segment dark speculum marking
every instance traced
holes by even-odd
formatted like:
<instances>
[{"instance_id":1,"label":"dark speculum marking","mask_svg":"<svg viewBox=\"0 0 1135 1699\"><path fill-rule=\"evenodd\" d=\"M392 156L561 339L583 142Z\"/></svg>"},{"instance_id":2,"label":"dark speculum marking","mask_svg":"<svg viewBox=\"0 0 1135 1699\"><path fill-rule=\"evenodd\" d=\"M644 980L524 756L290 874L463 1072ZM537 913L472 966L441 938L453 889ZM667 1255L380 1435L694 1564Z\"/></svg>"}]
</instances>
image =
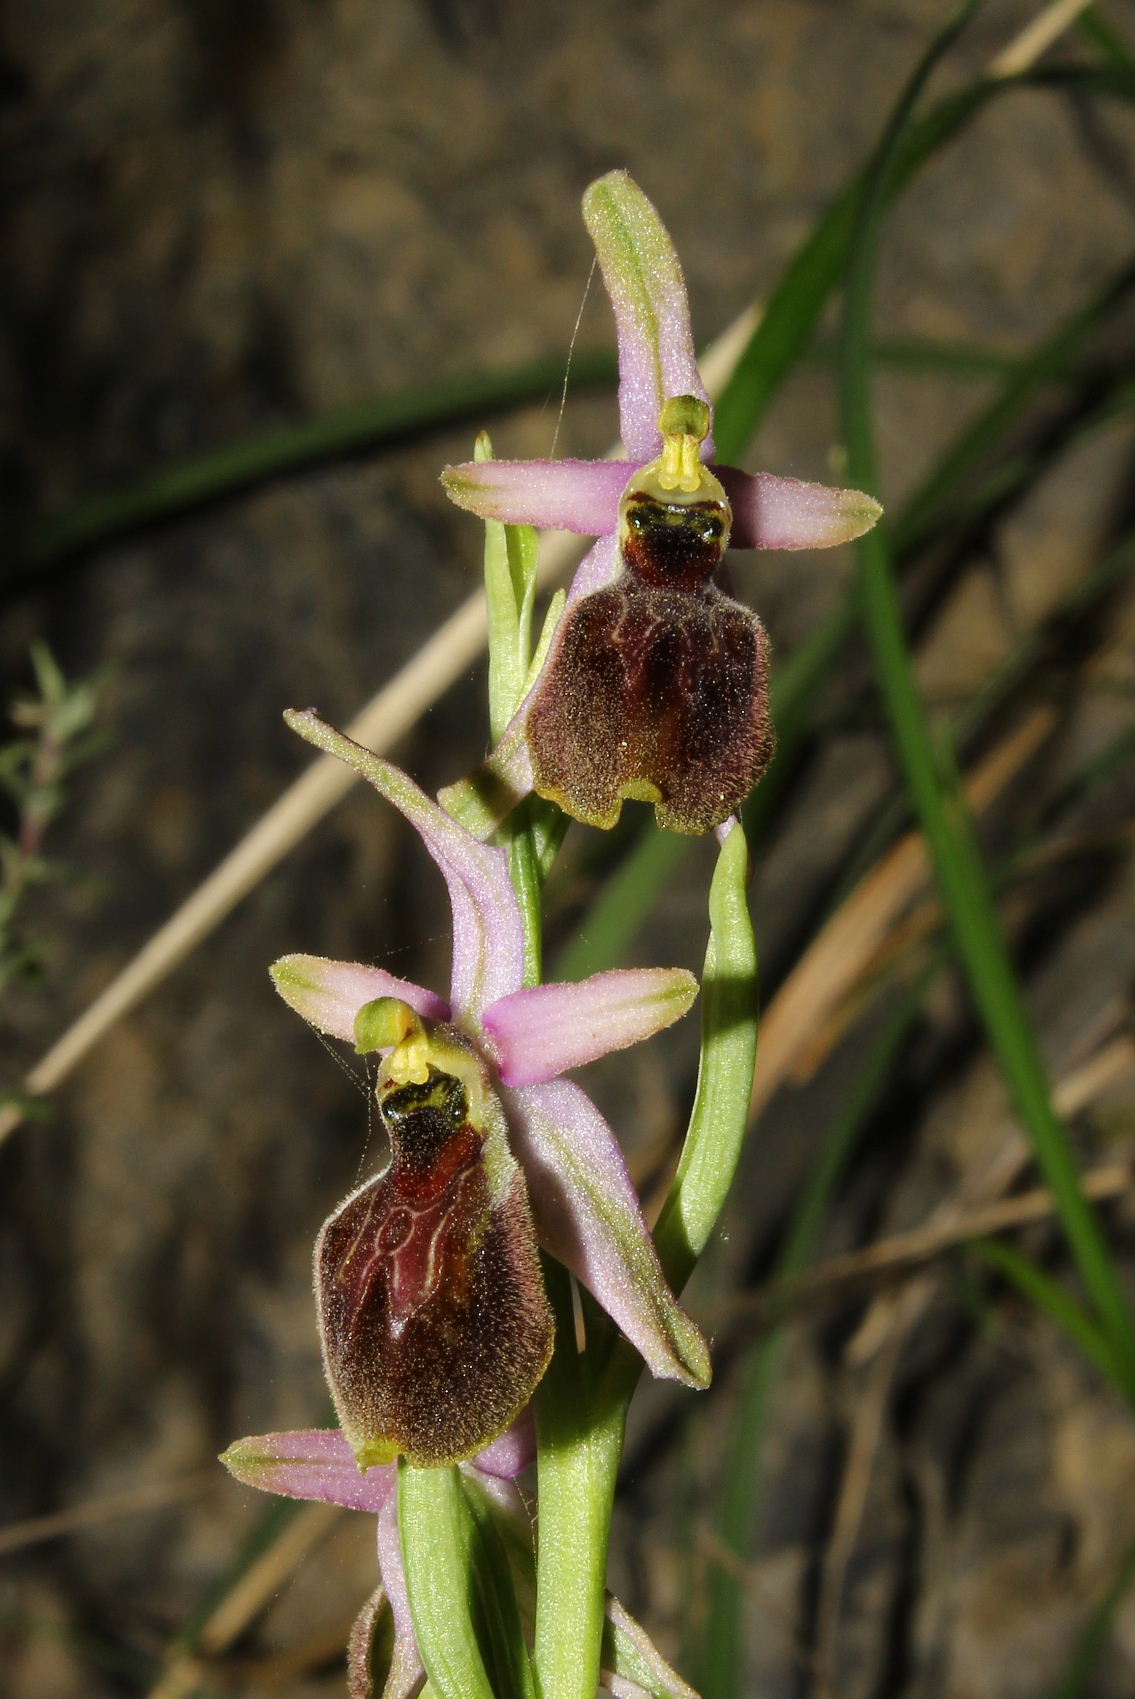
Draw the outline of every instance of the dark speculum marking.
<instances>
[{"instance_id":1,"label":"dark speculum marking","mask_svg":"<svg viewBox=\"0 0 1135 1699\"><path fill-rule=\"evenodd\" d=\"M718 501L711 499L698 502L665 502L643 491L626 498L621 535L623 565L642 583L655 588L695 591L705 584L723 557L729 532L729 511Z\"/></svg>"},{"instance_id":2,"label":"dark speculum marking","mask_svg":"<svg viewBox=\"0 0 1135 1699\"><path fill-rule=\"evenodd\" d=\"M392 1146L390 1167L346 1201L325 1225L316 1246L315 1275L327 1373L343 1429L356 1453L365 1450L373 1462L403 1452L416 1463L445 1463L471 1456L507 1427L530 1397L550 1355L552 1329L523 1182L518 1169L495 1204L483 1155L486 1136L469 1122L466 1090L459 1080L432 1068L426 1084L390 1087L379 1101Z\"/></svg>"},{"instance_id":3,"label":"dark speculum marking","mask_svg":"<svg viewBox=\"0 0 1135 1699\"><path fill-rule=\"evenodd\" d=\"M614 584L582 598L566 616L564 628L529 715L528 733L536 790L579 819L604 828L615 825L625 796L654 801L660 826L684 833L705 833L738 809L771 760L774 742L768 709L768 641L757 616L708 582L697 589L658 589L637 570L625 570Z\"/></svg>"}]
</instances>

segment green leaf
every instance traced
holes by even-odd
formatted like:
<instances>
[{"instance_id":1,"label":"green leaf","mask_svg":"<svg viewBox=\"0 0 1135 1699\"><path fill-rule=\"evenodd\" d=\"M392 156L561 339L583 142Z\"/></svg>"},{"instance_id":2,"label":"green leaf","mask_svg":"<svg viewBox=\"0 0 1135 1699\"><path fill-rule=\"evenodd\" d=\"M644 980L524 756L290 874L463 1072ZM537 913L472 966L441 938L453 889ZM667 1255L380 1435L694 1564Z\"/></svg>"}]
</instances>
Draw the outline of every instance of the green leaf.
<instances>
[{"instance_id":1,"label":"green leaf","mask_svg":"<svg viewBox=\"0 0 1135 1699\"><path fill-rule=\"evenodd\" d=\"M596 1699L606 1607L606 1565L615 1482L621 1455L626 1411L626 1399L596 1396L589 1359L597 1343L589 1326L587 1356L581 1358L577 1350L569 1275L559 1264L545 1263L547 1289L556 1317L557 1339L552 1361L534 1401L538 1441L539 1536L537 1546L537 1603L535 1661L538 1690L547 1699ZM596 1330L611 1337L603 1321Z\"/></svg>"},{"instance_id":2,"label":"green leaf","mask_svg":"<svg viewBox=\"0 0 1135 1699\"><path fill-rule=\"evenodd\" d=\"M469 1471L458 1470L460 1485L473 1526L473 1562L477 1601L477 1621L495 1694L517 1699L536 1699L536 1688L515 1589L514 1564L510 1552L520 1560L514 1531L504 1525L503 1514Z\"/></svg>"},{"instance_id":3,"label":"green leaf","mask_svg":"<svg viewBox=\"0 0 1135 1699\"><path fill-rule=\"evenodd\" d=\"M602 1657L603 1669L640 1689L652 1699L698 1699L697 1695L660 1654L641 1626L615 1597L608 1595L607 1620L604 1631Z\"/></svg>"}]
</instances>

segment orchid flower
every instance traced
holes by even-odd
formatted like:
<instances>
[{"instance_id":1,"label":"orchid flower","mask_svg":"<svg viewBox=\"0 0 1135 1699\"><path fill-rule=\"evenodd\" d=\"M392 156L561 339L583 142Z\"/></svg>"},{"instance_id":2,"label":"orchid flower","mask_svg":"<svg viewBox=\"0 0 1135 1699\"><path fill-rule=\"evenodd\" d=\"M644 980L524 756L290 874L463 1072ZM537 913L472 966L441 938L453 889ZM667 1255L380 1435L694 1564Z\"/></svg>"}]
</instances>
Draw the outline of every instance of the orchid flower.
<instances>
[{"instance_id":1,"label":"orchid flower","mask_svg":"<svg viewBox=\"0 0 1135 1699\"><path fill-rule=\"evenodd\" d=\"M364 1605L349 1636L348 1653L348 1699L373 1699L381 1680L381 1699L411 1699L421 1688L426 1674L411 1613L398 1528L398 1472L393 1463L362 1473L342 1432L319 1429L250 1437L235 1443L221 1458L232 1474L244 1484L291 1498L330 1503L373 1514L377 1520L377 1543L380 1584ZM667 1695L669 1699L697 1699L693 1692L662 1658L639 1624L608 1594L602 1687L618 1699ZM532 1525L515 1479L535 1460L535 1436L528 1414L461 1468L470 1488L486 1496L498 1521L516 1531L510 1544L531 1562ZM382 1631L388 1611L393 1645Z\"/></svg>"},{"instance_id":2,"label":"orchid flower","mask_svg":"<svg viewBox=\"0 0 1135 1699\"><path fill-rule=\"evenodd\" d=\"M355 768L411 822L447 882L453 913L453 967L449 1000L371 966L290 954L272 968L276 989L316 1030L382 1056L376 1093L393 1148L389 1169L354 1192L325 1224L316 1249L316 1285L327 1376L348 1447L363 1469L401 1455L421 1465L470 1459L508 1427L529 1399L547 1364L553 1329L535 1252L536 1240L587 1286L656 1374L703 1388L711 1377L707 1346L668 1288L619 1145L601 1114L564 1072L662 1030L689 1009L698 989L692 974L673 968L599 973L578 984L524 985L524 920L509 876L507 851L480 843L395 767L354 744L309 712L286 715L294 731Z\"/></svg>"},{"instance_id":3,"label":"orchid flower","mask_svg":"<svg viewBox=\"0 0 1135 1699\"><path fill-rule=\"evenodd\" d=\"M696 364L684 281L676 253L654 207L625 171L615 171L593 183L584 195L584 215L615 312L620 369L619 412L627 460L476 461L447 468L441 478L453 501L486 519L574 531L600 538L579 567L543 668L472 791L457 786L444 800L484 837L520 796L533 789L579 819L605 828L616 824L624 797L653 801L662 827L698 834L722 823L737 809L772 757L773 740L768 713L768 644L759 619L711 582L727 547L794 549L826 547L850 541L874 525L882 509L866 494L709 464L713 456L712 408Z\"/></svg>"}]
</instances>

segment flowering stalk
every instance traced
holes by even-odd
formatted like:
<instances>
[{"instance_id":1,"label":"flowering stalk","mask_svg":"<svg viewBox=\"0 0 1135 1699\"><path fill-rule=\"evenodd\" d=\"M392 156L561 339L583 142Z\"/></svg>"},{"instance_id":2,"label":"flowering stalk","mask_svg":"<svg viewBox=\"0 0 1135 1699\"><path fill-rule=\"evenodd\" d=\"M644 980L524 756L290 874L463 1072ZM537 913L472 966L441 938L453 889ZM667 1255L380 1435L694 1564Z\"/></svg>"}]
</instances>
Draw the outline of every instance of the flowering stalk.
<instances>
[{"instance_id":1,"label":"flowering stalk","mask_svg":"<svg viewBox=\"0 0 1135 1699\"><path fill-rule=\"evenodd\" d=\"M536 1396L540 1522L534 1663L539 1691L550 1699L591 1699L599 1680L605 1604L605 1572L615 1485L629 1403L639 1369L623 1352L610 1362L613 1339L599 1316L588 1314L586 1350L579 1352L568 1279L550 1271L548 1284L557 1323L553 1359ZM711 938L705 967L702 1063L697 1097L675 1184L662 1216L659 1239L671 1278L683 1283L709 1236L730 1185L746 1123L755 1056L756 1018L756 956L745 896L748 868L743 833L736 827L725 838L711 895ZM684 289L672 248L653 210L630 181L617 176L607 197L599 184L590 194L593 231L618 315L623 373L621 410L625 439L647 449L666 394L694 388L702 405L700 436L685 439L694 448L709 435L709 413L693 359ZM493 560L507 551L514 528L487 516L486 571L491 630L509 654L517 628L495 614ZM495 606L521 610L522 596L510 602L498 572ZM495 729L501 727L505 705L494 702ZM483 468L489 456L482 442L475 464ZM539 909L525 915L539 927ZM698 490L697 471L687 480Z\"/></svg>"},{"instance_id":2,"label":"flowering stalk","mask_svg":"<svg viewBox=\"0 0 1135 1699\"><path fill-rule=\"evenodd\" d=\"M584 210L617 317L626 466L494 462L484 437L473 462L446 475L450 494L485 517L493 758L436 804L409 777L305 711L285 716L297 734L356 769L410 823L444 876L453 910L453 964L448 998L367 965L288 955L272 971L280 995L317 1030L377 1058L376 1099L392 1152L387 1170L359 1186L327 1220L316 1244L315 1281L325 1367L341 1431L262 1436L231 1448L224 1461L240 1479L269 1490L349 1505L376 1515L381 1583L356 1624L349 1657L352 1699L412 1699L425 1681L440 1699L594 1699L598 1688L626 1698L695 1699L605 1588L607 1544L627 1407L642 1366L697 1389L710 1382L709 1348L675 1296L711 1234L741 1152L756 1051L756 958L746 898L748 847L733 814L768 760L767 643L758 619L712 582L729 536L752 547L838 542L872 523L878 508L859 494L710 466L713 416L696 368L681 270L655 210L625 174L615 172L589 189ZM652 1239L616 1137L566 1071L661 1031L689 1010L699 988L690 973L665 967L600 973L576 984L542 984L542 890L569 816L611 826L625 798L654 802L661 823L689 833L715 829L721 849L711 889L698 1091L673 1190ZM566 598L553 601L534 658L530 653L536 551L527 518L600 534ZM534 1412L540 1539L515 1482L530 1458Z\"/></svg>"}]
</instances>

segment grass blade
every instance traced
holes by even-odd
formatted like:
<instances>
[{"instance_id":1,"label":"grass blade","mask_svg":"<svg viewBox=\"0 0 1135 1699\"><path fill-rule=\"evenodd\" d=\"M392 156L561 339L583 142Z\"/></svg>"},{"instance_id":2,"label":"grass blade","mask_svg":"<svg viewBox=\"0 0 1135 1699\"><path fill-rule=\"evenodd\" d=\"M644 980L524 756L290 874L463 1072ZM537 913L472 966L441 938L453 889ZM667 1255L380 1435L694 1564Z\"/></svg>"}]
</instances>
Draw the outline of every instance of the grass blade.
<instances>
[{"instance_id":1,"label":"grass blade","mask_svg":"<svg viewBox=\"0 0 1135 1699\"><path fill-rule=\"evenodd\" d=\"M540 400L559 389L563 376L562 358L503 371L410 388L359 402L306 422L276 430L162 469L138 483L95 497L67 513L34 526L17 547L3 588L15 588L102 544L289 474L305 472L325 464L408 442L414 435L472 420L480 425L488 414ZM572 384L584 387L614 383L618 371L613 352L586 351L572 355Z\"/></svg>"},{"instance_id":2,"label":"grass blade","mask_svg":"<svg viewBox=\"0 0 1135 1699\"><path fill-rule=\"evenodd\" d=\"M929 846L956 945L982 1019L1058 1207L1063 1226L1094 1309L1122 1371L1126 1395L1135 1401L1135 1330L1117 1270L1094 1214L1081 1193L1076 1164L1051 1100L1045 1072L1011 964L971 818L951 772L935 746L917 687L905 638L887 528L882 524L857 543L863 616L874 653L877 676L910 794ZM874 164L860 211L849 267L844 313L842 391L849 478L870 492L876 484L870 402L869 335L875 254L894 153L928 68L925 60L894 115Z\"/></svg>"},{"instance_id":3,"label":"grass blade","mask_svg":"<svg viewBox=\"0 0 1135 1699\"><path fill-rule=\"evenodd\" d=\"M982 1238L971 1242L970 1248L981 1260L1011 1283L1029 1303L1045 1313L1119 1391L1124 1392L1123 1375L1105 1335L1064 1287L1015 1247L1002 1239Z\"/></svg>"}]
</instances>

